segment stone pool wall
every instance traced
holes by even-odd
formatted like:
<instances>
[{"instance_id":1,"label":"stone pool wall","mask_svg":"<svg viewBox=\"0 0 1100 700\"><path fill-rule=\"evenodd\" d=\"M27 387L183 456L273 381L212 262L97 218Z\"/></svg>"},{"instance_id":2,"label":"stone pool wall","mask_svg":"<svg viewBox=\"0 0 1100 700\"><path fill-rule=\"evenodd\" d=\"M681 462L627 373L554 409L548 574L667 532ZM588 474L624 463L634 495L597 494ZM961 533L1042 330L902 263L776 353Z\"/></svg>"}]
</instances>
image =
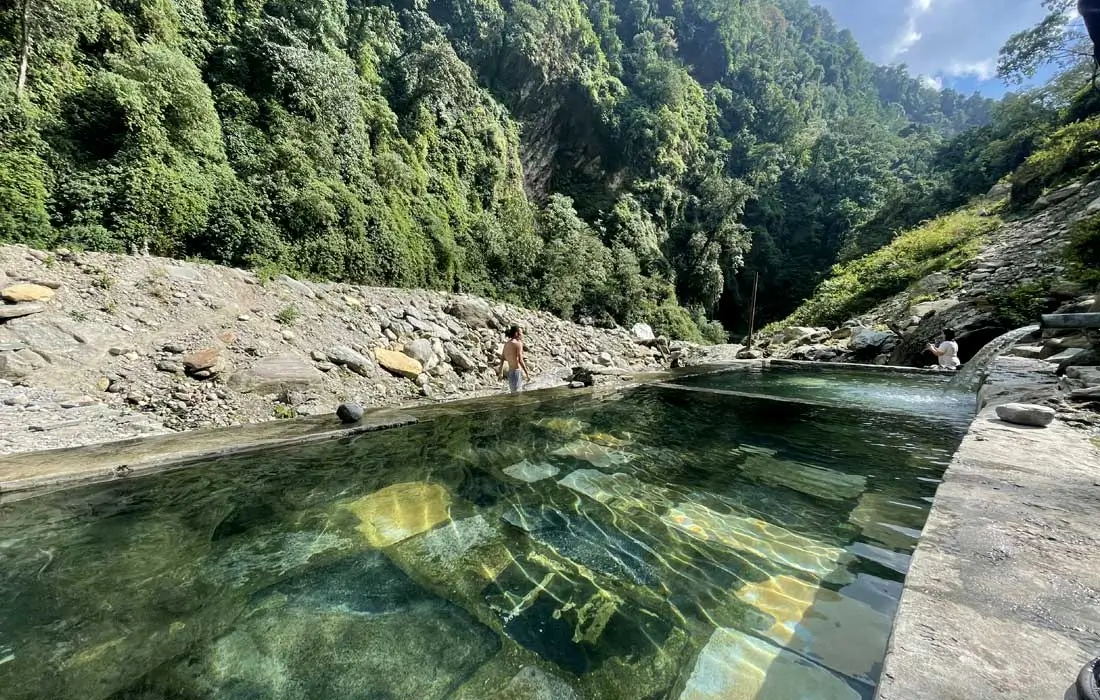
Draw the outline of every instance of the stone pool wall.
<instances>
[{"instance_id":1,"label":"stone pool wall","mask_svg":"<svg viewBox=\"0 0 1100 700\"><path fill-rule=\"evenodd\" d=\"M1077 700L1071 688L1082 665L1100 651L1100 444L1087 416L1064 411L1048 429L1013 426L997 419L995 406L1012 401L1057 403L1058 381L1047 363L1007 357L995 361L980 395L983 405L944 476L909 570L876 698L880 700L944 700L948 698L995 698L1009 700Z\"/></svg>"}]
</instances>

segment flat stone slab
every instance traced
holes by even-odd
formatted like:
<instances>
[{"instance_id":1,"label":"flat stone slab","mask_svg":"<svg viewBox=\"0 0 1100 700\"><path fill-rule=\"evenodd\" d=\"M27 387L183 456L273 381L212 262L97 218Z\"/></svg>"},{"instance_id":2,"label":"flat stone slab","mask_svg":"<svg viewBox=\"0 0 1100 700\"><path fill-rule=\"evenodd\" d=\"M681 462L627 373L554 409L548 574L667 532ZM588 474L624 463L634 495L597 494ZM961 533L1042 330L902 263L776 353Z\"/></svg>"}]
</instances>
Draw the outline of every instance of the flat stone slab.
<instances>
[{"instance_id":1,"label":"flat stone slab","mask_svg":"<svg viewBox=\"0 0 1100 700\"><path fill-rule=\"evenodd\" d=\"M275 393L283 389L295 389L307 387L322 380L323 374L309 363L303 361L291 355L278 355L259 360L252 367L234 374L230 380L230 385L242 391L263 394Z\"/></svg>"},{"instance_id":2,"label":"flat stone slab","mask_svg":"<svg viewBox=\"0 0 1100 700\"><path fill-rule=\"evenodd\" d=\"M714 632L699 656L679 700L792 700L796 699L831 700L860 700L860 694L835 675L791 652L779 648L768 642L732 629L720 628Z\"/></svg>"},{"instance_id":3,"label":"flat stone slab","mask_svg":"<svg viewBox=\"0 0 1100 700\"><path fill-rule=\"evenodd\" d=\"M545 463L533 463L527 460L526 460L503 469L503 472L510 477L526 483L533 483L557 476L560 472L559 468L551 464Z\"/></svg>"},{"instance_id":4,"label":"flat stone slab","mask_svg":"<svg viewBox=\"0 0 1100 700\"><path fill-rule=\"evenodd\" d=\"M409 482L392 485L345 505L345 509L356 515L360 521L359 529L372 547L383 548L428 531L450 520L450 495L441 485L427 482Z\"/></svg>"}]
</instances>

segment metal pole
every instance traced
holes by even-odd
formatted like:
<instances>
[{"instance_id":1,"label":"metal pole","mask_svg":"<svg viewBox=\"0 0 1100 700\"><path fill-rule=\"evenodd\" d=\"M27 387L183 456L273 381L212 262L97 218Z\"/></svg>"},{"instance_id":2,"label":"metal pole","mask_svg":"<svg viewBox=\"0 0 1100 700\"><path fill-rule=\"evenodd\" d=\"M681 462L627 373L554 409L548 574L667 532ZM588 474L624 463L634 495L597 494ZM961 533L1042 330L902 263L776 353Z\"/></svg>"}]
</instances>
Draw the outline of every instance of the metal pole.
<instances>
[{"instance_id":1,"label":"metal pole","mask_svg":"<svg viewBox=\"0 0 1100 700\"><path fill-rule=\"evenodd\" d=\"M748 347L751 348L753 344L753 340L755 316L757 301L757 293L759 277L759 272L754 273L755 274L750 313L750 331L748 337Z\"/></svg>"}]
</instances>

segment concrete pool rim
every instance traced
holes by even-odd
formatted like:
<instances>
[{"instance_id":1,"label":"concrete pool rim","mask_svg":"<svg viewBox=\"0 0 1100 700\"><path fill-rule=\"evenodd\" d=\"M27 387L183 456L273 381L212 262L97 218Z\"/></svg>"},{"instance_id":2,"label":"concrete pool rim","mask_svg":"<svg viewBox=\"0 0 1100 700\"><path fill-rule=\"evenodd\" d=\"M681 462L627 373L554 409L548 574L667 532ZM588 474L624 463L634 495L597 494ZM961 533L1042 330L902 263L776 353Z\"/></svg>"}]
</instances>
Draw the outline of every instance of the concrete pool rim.
<instances>
[{"instance_id":1,"label":"concrete pool rim","mask_svg":"<svg viewBox=\"0 0 1100 700\"><path fill-rule=\"evenodd\" d=\"M343 425L335 414L171 433L48 450L0 456L0 504L27 498L46 492L179 469L213 459L254 453L266 450L349 438L372 432L415 424L459 412L490 410L511 405L537 403L573 396L607 398L637 387L692 377L736 371L764 370L770 368L821 373L855 371L874 374L947 377L936 369L765 359L697 365L673 370L620 375L607 382L580 389L557 387L535 390L515 395L491 395L403 407L368 408L360 421Z\"/></svg>"}]
</instances>

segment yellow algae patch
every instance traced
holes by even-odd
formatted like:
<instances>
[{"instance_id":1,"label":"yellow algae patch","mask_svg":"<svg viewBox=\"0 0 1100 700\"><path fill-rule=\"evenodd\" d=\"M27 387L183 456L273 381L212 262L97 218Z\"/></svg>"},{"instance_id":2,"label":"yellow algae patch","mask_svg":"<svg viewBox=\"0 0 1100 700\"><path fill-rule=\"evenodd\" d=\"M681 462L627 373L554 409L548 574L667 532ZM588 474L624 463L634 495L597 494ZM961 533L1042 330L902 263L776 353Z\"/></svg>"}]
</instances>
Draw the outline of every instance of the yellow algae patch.
<instances>
[{"instance_id":1,"label":"yellow algae patch","mask_svg":"<svg viewBox=\"0 0 1100 700\"><path fill-rule=\"evenodd\" d=\"M853 579L846 567L853 559L852 555L840 548L818 542L775 525L750 517L719 513L699 504L683 503L668 511L662 518L666 524L703 541L713 541L737 550L747 552L782 565L810 573L830 581L847 582Z\"/></svg>"},{"instance_id":2,"label":"yellow algae patch","mask_svg":"<svg viewBox=\"0 0 1100 700\"><path fill-rule=\"evenodd\" d=\"M719 628L712 635L700 653L679 700L788 700L812 698L816 700L859 700L860 696L856 691L830 672L788 651L783 650L765 641L731 629Z\"/></svg>"},{"instance_id":3,"label":"yellow algae patch","mask_svg":"<svg viewBox=\"0 0 1100 700\"><path fill-rule=\"evenodd\" d=\"M607 447L620 447L628 444L628 441L617 437L612 434L601 432L591 433L582 436L589 441Z\"/></svg>"},{"instance_id":4,"label":"yellow algae patch","mask_svg":"<svg viewBox=\"0 0 1100 700\"><path fill-rule=\"evenodd\" d=\"M589 426L586 423L576 418L552 417L547 417L535 421L535 425L568 436L579 434Z\"/></svg>"},{"instance_id":5,"label":"yellow algae patch","mask_svg":"<svg viewBox=\"0 0 1100 700\"><path fill-rule=\"evenodd\" d=\"M782 575L766 581L747 585L735 593L739 599L771 617L775 623L764 634L785 648L804 654L825 666L846 675L874 683L875 666L883 659L892 623L887 616L858 601L793 577Z\"/></svg>"},{"instance_id":6,"label":"yellow algae patch","mask_svg":"<svg viewBox=\"0 0 1100 700\"><path fill-rule=\"evenodd\" d=\"M450 496L441 485L424 482L409 482L392 485L343 506L360 520L359 530L373 547L381 548L389 546L429 530L450 519Z\"/></svg>"},{"instance_id":7,"label":"yellow algae patch","mask_svg":"<svg viewBox=\"0 0 1100 700\"><path fill-rule=\"evenodd\" d=\"M866 476L849 474L834 470L752 454L742 467L742 473L755 481L788 488L816 497L829 500L843 500L856 498L866 490Z\"/></svg>"}]
</instances>

